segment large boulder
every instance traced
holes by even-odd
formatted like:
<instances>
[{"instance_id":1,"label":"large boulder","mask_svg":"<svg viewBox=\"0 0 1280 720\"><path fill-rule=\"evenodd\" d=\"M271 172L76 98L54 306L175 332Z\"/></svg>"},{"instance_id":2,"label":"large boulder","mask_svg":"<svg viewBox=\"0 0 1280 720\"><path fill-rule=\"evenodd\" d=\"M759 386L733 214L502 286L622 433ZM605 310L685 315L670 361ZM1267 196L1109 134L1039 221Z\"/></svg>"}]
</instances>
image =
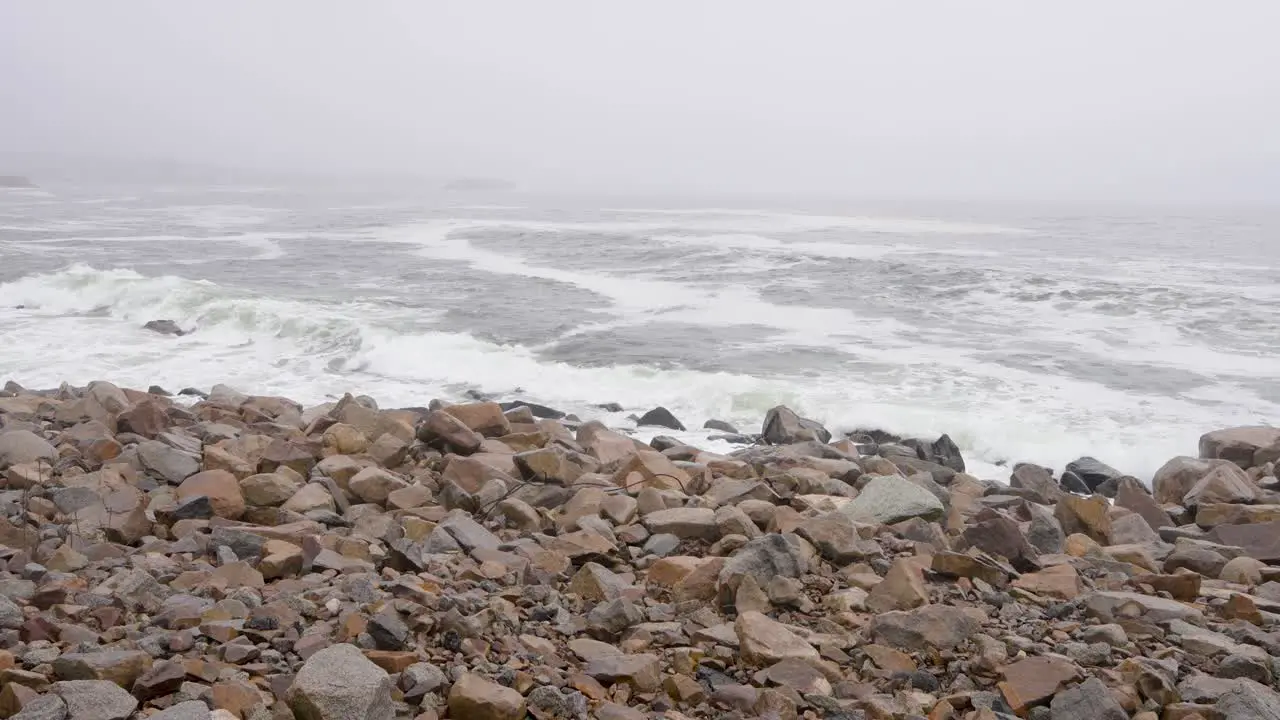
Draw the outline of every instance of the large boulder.
<instances>
[{"instance_id":1,"label":"large boulder","mask_svg":"<svg viewBox=\"0 0 1280 720\"><path fill-rule=\"evenodd\" d=\"M763 425L762 440L768 444L780 445L814 441L825 443L831 440L831 433L817 421L803 418L785 406L777 406L768 411Z\"/></svg>"},{"instance_id":2,"label":"large boulder","mask_svg":"<svg viewBox=\"0 0 1280 720\"><path fill-rule=\"evenodd\" d=\"M55 462L58 456L55 448L49 443L38 435L28 430L19 429L6 431L0 434L0 471L11 466L38 462L51 463Z\"/></svg>"},{"instance_id":3,"label":"large boulder","mask_svg":"<svg viewBox=\"0 0 1280 720\"><path fill-rule=\"evenodd\" d=\"M637 420L637 426L655 426L680 431L685 431L686 427L666 408L661 406L647 412Z\"/></svg>"},{"instance_id":4,"label":"large boulder","mask_svg":"<svg viewBox=\"0 0 1280 720\"><path fill-rule=\"evenodd\" d=\"M857 522L893 524L917 517L930 521L941 518L945 510L941 501L927 490L903 478L895 476L878 476L871 479L856 498L839 509Z\"/></svg>"},{"instance_id":5,"label":"large boulder","mask_svg":"<svg viewBox=\"0 0 1280 720\"><path fill-rule=\"evenodd\" d=\"M1228 463L1222 463L1212 469L1189 489L1182 499L1181 504L1187 507L1197 507L1204 504L1223 503L1250 503L1256 498L1258 490L1250 480L1247 474L1236 465Z\"/></svg>"},{"instance_id":6,"label":"large boulder","mask_svg":"<svg viewBox=\"0 0 1280 720\"><path fill-rule=\"evenodd\" d=\"M1250 426L1218 430L1203 435L1199 442L1199 454L1201 459L1220 459L1232 462L1244 469L1264 464L1267 459L1259 457L1259 453L1268 453L1272 455L1280 451L1280 428L1263 426Z\"/></svg>"},{"instance_id":7,"label":"large boulder","mask_svg":"<svg viewBox=\"0 0 1280 720\"><path fill-rule=\"evenodd\" d=\"M395 715L392 699L392 680L385 671L366 658L355 645L339 644L321 650L310 657L294 679L288 695L289 704L297 720L393 720Z\"/></svg>"},{"instance_id":8,"label":"large boulder","mask_svg":"<svg viewBox=\"0 0 1280 720\"><path fill-rule=\"evenodd\" d=\"M1095 458L1086 456L1073 461L1066 466L1065 471L1073 473L1082 480L1091 492L1096 490L1098 486L1110 480L1118 480L1124 474Z\"/></svg>"},{"instance_id":9,"label":"large boulder","mask_svg":"<svg viewBox=\"0 0 1280 720\"><path fill-rule=\"evenodd\" d=\"M526 702L519 692L471 673L467 673L454 683L449 693L448 700L449 716L458 720L523 720L526 716Z\"/></svg>"},{"instance_id":10,"label":"large boulder","mask_svg":"<svg viewBox=\"0 0 1280 720\"><path fill-rule=\"evenodd\" d=\"M53 683L52 691L66 703L68 720L127 720L138 706L138 701L128 692L113 682L104 680L73 680Z\"/></svg>"},{"instance_id":11,"label":"large boulder","mask_svg":"<svg viewBox=\"0 0 1280 720\"><path fill-rule=\"evenodd\" d=\"M224 470L209 470L187 477L177 489L177 497L179 501L187 501L199 496L204 496L208 498L215 514L219 517L232 520L240 518L246 512L246 502L237 479L233 474Z\"/></svg>"}]
</instances>

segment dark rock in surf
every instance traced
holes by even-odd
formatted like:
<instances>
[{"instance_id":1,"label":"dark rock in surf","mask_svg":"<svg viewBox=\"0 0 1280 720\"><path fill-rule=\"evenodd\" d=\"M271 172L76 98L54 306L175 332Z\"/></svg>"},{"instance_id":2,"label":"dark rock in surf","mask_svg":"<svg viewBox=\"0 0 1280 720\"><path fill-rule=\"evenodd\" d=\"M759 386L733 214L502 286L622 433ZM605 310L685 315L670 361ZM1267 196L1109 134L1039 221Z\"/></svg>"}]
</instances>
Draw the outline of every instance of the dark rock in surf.
<instances>
[{"instance_id":1,"label":"dark rock in surf","mask_svg":"<svg viewBox=\"0 0 1280 720\"><path fill-rule=\"evenodd\" d=\"M933 442L914 438L903 440L901 445L914 449L917 458L948 467L957 472L965 472L965 464L958 446L952 440L948 435L944 434Z\"/></svg>"},{"instance_id":2,"label":"dark rock in surf","mask_svg":"<svg viewBox=\"0 0 1280 720\"><path fill-rule=\"evenodd\" d=\"M664 407L659 406L643 415L638 421L638 425L643 426L657 426L679 431L686 431L685 427L669 410Z\"/></svg>"},{"instance_id":3,"label":"dark rock in surf","mask_svg":"<svg viewBox=\"0 0 1280 720\"><path fill-rule=\"evenodd\" d=\"M177 393L181 396L187 396L198 397L202 399L208 399L209 394L203 391L193 388L188 387L181 390Z\"/></svg>"},{"instance_id":4,"label":"dark rock in surf","mask_svg":"<svg viewBox=\"0 0 1280 720\"><path fill-rule=\"evenodd\" d=\"M1064 477L1067 472L1073 473L1081 479L1091 493L1102 483L1111 479L1118 479L1123 476L1121 472L1092 457L1084 456L1068 464L1064 472Z\"/></svg>"},{"instance_id":5,"label":"dark rock in surf","mask_svg":"<svg viewBox=\"0 0 1280 720\"><path fill-rule=\"evenodd\" d=\"M153 320L146 323L142 328L146 330L165 335L182 336L186 335L189 331L183 330L175 321L169 320Z\"/></svg>"},{"instance_id":6,"label":"dark rock in surf","mask_svg":"<svg viewBox=\"0 0 1280 720\"><path fill-rule=\"evenodd\" d=\"M157 385L153 385L148 388L148 394L164 397L169 397L173 395L167 391L163 388Z\"/></svg>"},{"instance_id":7,"label":"dark rock in surf","mask_svg":"<svg viewBox=\"0 0 1280 720\"><path fill-rule=\"evenodd\" d=\"M660 435L653 438L650 442L650 446L659 452L663 452L670 449L684 446L686 444L674 438L667 436Z\"/></svg>"},{"instance_id":8,"label":"dark rock in surf","mask_svg":"<svg viewBox=\"0 0 1280 720\"><path fill-rule=\"evenodd\" d=\"M903 439L899 436L882 430L874 429L858 429L848 434L847 437L856 443L872 445L900 443Z\"/></svg>"},{"instance_id":9,"label":"dark rock in surf","mask_svg":"<svg viewBox=\"0 0 1280 720\"><path fill-rule=\"evenodd\" d=\"M709 419L704 423L703 428L709 430L717 430L728 434L735 435L739 434L739 430L727 422L715 419Z\"/></svg>"},{"instance_id":10,"label":"dark rock in surf","mask_svg":"<svg viewBox=\"0 0 1280 720\"><path fill-rule=\"evenodd\" d=\"M749 445L757 443L759 439L758 436L743 434L716 434L708 436L708 440L715 441L721 441L733 444L738 444Z\"/></svg>"},{"instance_id":11,"label":"dark rock in surf","mask_svg":"<svg viewBox=\"0 0 1280 720\"><path fill-rule=\"evenodd\" d=\"M763 441L768 444L780 445L811 441L826 443L831 440L831 433L817 421L801 417L785 406L778 406L771 409L766 416L763 426L762 435Z\"/></svg>"},{"instance_id":12,"label":"dark rock in surf","mask_svg":"<svg viewBox=\"0 0 1280 720\"><path fill-rule=\"evenodd\" d=\"M594 407L612 413L623 412L624 410L623 406L615 402L610 402L608 403L599 404Z\"/></svg>"},{"instance_id":13,"label":"dark rock in surf","mask_svg":"<svg viewBox=\"0 0 1280 720\"><path fill-rule=\"evenodd\" d=\"M566 413L543 405L518 400L499 404L504 412L523 407L528 409L536 418L551 419L562 419L566 417Z\"/></svg>"}]
</instances>

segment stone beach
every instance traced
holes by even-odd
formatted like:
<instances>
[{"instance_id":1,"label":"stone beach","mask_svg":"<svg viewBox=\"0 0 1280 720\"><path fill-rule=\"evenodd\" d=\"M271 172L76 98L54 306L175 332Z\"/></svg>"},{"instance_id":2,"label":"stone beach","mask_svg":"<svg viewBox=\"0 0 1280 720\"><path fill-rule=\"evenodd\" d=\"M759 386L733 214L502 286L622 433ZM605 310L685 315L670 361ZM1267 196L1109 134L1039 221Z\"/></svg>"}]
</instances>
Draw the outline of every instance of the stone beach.
<instances>
[{"instance_id":1,"label":"stone beach","mask_svg":"<svg viewBox=\"0 0 1280 720\"><path fill-rule=\"evenodd\" d=\"M644 425L710 427L742 444L733 454L714 454L661 435L646 445L619 431L538 405L486 400L382 410L373 398L351 395L317 408L220 386L177 396L101 383L34 392L10 381L0 396L0 717L21 720L312 720L731 719L936 720L1280 720L1280 428L1210 429L1188 456L1172 458L1151 478L1137 479L1088 456L1061 468L1011 465L1007 483L976 479L951 438L902 438L871 430L842 437L782 406L769 411L755 436L708 418L678 418L663 408L636 409Z\"/></svg>"}]
</instances>

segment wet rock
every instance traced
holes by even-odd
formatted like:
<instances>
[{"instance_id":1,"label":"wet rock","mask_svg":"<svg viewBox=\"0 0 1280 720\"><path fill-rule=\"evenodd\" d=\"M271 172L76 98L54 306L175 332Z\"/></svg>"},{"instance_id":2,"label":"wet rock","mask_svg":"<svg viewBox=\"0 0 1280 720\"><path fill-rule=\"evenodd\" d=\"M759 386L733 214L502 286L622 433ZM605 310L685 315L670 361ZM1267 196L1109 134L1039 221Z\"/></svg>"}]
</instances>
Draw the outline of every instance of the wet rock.
<instances>
[{"instance_id":1,"label":"wet rock","mask_svg":"<svg viewBox=\"0 0 1280 720\"><path fill-rule=\"evenodd\" d=\"M162 335L168 335L181 337L187 334L187 331L181 328L175 321L166 319L160 320L151 320L144 324L143 329Z\"/></svg>"},{"instance_id":2,"label":"wet rock","mask_svg":"<svg viewBox=\"0 0 1280 720\"><path fill-rule=\"evenodd\" d=\"M658 407L647 412L639 418L637 425L642 426L657 426L679 431L685 431L686 427L668 410L664 407Z\"/></svg>"},{"instance_id":3,"label":"wet rock","mask_svg":"<svg viewBox=\"0 0 1280 720\"><path fill-rule=\"evenodd\" d=\"M1117 480L1124 476L1119 471L1094 458L1085 456L1066 465L1065 472L1072 473L1081 479L1091 493L1100 485L1109 480Z\"/></svg>"}]
</instances>

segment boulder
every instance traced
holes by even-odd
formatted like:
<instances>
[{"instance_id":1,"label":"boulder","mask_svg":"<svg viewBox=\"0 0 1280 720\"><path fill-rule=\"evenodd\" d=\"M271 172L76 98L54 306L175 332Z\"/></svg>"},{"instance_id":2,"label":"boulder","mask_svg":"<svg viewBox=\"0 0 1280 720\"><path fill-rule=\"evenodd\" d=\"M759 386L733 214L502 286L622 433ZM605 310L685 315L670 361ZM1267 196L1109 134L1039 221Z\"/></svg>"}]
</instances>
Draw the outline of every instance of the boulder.
<instances>
[{"instance_id":1,"label":"boulder","mask_svg":"<svg viewBox=\"0 0 1280 720\"><path fill-rule=\"evenodd\" d=\"M1022 464L1015 468L1010 478L1009 485L1015 488L1019 488L1033 492L1038 497L1040 504L1049 504L1056 503L1062 496L1064 492L1047 469L1036 465Z\"/></svg>"},{"instance_id":2,"label":"boulder","mask_svg":"<svg viewBox=\"0 0 1280 720\"><path fill-rule=\"evenodd\" d=\"M57 682L52 685L52 692L63 700L66 705L68 720L127 720L138 706L138 701L128 692L113 682L102 680L74 680Z\"/></svg>"},{"instance_id":3,"label":"boulder","mask_svg":"<svg viewBox=\"0 0 1280 720\"><path fill-rule=\"evenodd\" d=\"M1227 460L1246 470L1262 463L1255 462L1256 455L1260 452L1280 447L1280 428L1264 426L1250 426L1224 429L1207 433L1199 439L1199 455L1201 459L1216 459Z\"/></svg>"},{"instance_id":4,"label":"boulder","mask_svg":"<svg viewBox=\"0 0 1280 720\"><path fill-rule=\"evenodd\" d=\"M1064 532L1068 534L1081 533L1104 545L1109 544L1111 532L1110 503L1105 497L1098 495L1083 497L1075 495L1065 495L1055 507L1055 517L1060 523Z\"/></svg>"},{"instance_id":5,"label":"boulder","mask_svg":"<svg viewBox=\"0 0 1280 720\"><path fill-rule=\"evenodd\" d=\"M38 461L45 463L46 467L57 461L58 455L56 449L48 442L38 435L28 430L17 429L0 432L0 471L12 466L34 463Z\"/></svg>"},{"instance_id":6,"label":"boulder","mask_svg":"<svg viewBox=\"0 0 1280 720\"><path fill-rule=\"evenodd\" d=\"M442 411L461 421L467 428L485 437L494 438L499 438L510 433L511 429L510 423L499 404L491 402L479 402L445 406Z\"/></svg>"},{"instance_id":7,"label":"boulder","mask_svg":"<svg viewBox=\"0 0 1280 720\"><path fill-rule=\"evenodd\" d=\"M187 334L187 331L182 328L177 322L167 319L150 320L144 324L143 329L162 335L168 335L181 337Z\"/></svg>"},{"instance_id":8,"label":"boulder","mask_svg":"<svg viewBox=\"0 0 1280 720\"><path fill-rule=\"evenodd\" d=\"M816 421L801 417L785 406L777 406L768 411L763 424L762 441L768 444L782 445L813 441L828 443L831 438L830 432Z\"/></svg>"},{"instance_id":9,"label":"boulder","mask_svg":"<svg viewBox=\"0 0 1280 720\"><path fill-rule=\"evenodd\" d=\"M873 617L869 628L871 637L883 644L909 651L950 650L968 641L981 630L982 623L973 613L957 607L938 604L930 604L911 611L897 611L881 613Z\"/></svg>"},{"instance_id":10,"label":"boulder","mask_svg":"<svg viewBox=\"0 0 1280 720\"><path fill-rule=\"evenodd\" d=\"M138 460L144 470L172 485L178 485L186 479L200 471L200 463L195 457L160 441L148 440L140 443L137 447Z\"/></svg>"},{"instance_id":11,"label":"boulder","mask_svg":"<svg viewBox=\"0 0 1280 720\"><path fill-rule=\"evenodd\" d=\"M1257 490L1246 473L1234 464L1224 463L1213 468L1191 487L1181 500L1181 505L1192 508L1211 503L1250 503L1257 497Z\"/></svg>"},{"instance_id":12,"label":"boulder","mask_svg":"<svg viewBox=\"0 0 1280 720\"><path fill-rule=\"evenodd\" d=\"M815 662L820 658L818 651L806 641L784 625L759 612L749 611L740 614L734 625L743 659L755 666L762 667L786 660L797 660Z\"/></svg>"},{"instance_id":13,"label":"boulder","mask_svg":"<svg viewBox=\"0 0 1280 720\"><path fill-rule=\"evenodd\" d=\"M526 716L526 701L518 691L495 683L472 673L466 673L455 682L450 690L447 701L450 718L458 720L523 720Z\"/></svg>"},{"instance_id":14,"label":"boulder","mask_svg":"<svg viewBox=\"0 0 1280 720\"><path fill-rule=\"evenodd\" d=\"M1050 704L1049 720L1129 720L1129 715L1115 699L1108 688L1098 678L1091 678L1054 696Z\"/></svg>"},{"instance_id":15,"label":"boulder","mask_svg":"<svg viewBox=\"0 0 1280 720\"><path fill-rule=\"evenodd\" d=\"M666 408L661 406L647 412L637 420L637 425L642 426L657 426L679 431L685 431L686 427Z\"/></svg>"},{"instance_id":16,"label":"boulder","mask_svg":"<svg viewBox=\"0 0 1280 720\"><path fill-rule=\"evenodd\" d=\"M392 682L387 673L365 657L356 646L348 644L337 644L319 651L309 657L294 679L288 694L289 705L298 720L394 720L395 714L392 699Z\"/></svg>"},{"instance_id":17,"label":"boulder","mask_svg":"<svg viewBox=\"0 0 1280 720\"><path fill-rule=\"evenodd\" d=\"M1181 504L1184 496L1206 475L1214 468L1228 463L1230 461L1213 459L1201 459L1182 456L1173 458L1164 464L1153 476L1152 485L1155 502L1162 505Z\"/></svg>"},{"instance_id":18,"label":"boulder","mask_svg":"<svg viewBox=\"0 0 1280 720\"><path fill-rule=\"evenodd\" d=\"M1085 456L1066 465L1065 472L1071 472L1081 479L1091 492L1095 491L1102 484L1110 480L1117 480L1124 475L1117 470L1094 458Z\"/></svg>"},{"instance_id":19,"label":"boulder","mask_svg":"<svg viewBox=\"0 0 1280 720\"><path fill-rule=\"evenodd\" d=\"M940 518L944 512L943 504L932 493L902 478L894 476L878 476L872 478L853 501L839 509L858 522L893 524L917 517L932 521Z\"/></svg>"},{"instance_id":20,"label":"boulder","mask_svg":"<svg viewBox=\"0 0 1280 720\"><path fill-rule=\"evenodd\" d=\"M181 501L186 501L198 496L204 496L208 498L215 514L220 517L232 520L240 518L245 512L247 506L238 481L233 474L224 470L209 470L192 475L182 481L177 490L177 498Z\"/></svg>"}]
</instances>

